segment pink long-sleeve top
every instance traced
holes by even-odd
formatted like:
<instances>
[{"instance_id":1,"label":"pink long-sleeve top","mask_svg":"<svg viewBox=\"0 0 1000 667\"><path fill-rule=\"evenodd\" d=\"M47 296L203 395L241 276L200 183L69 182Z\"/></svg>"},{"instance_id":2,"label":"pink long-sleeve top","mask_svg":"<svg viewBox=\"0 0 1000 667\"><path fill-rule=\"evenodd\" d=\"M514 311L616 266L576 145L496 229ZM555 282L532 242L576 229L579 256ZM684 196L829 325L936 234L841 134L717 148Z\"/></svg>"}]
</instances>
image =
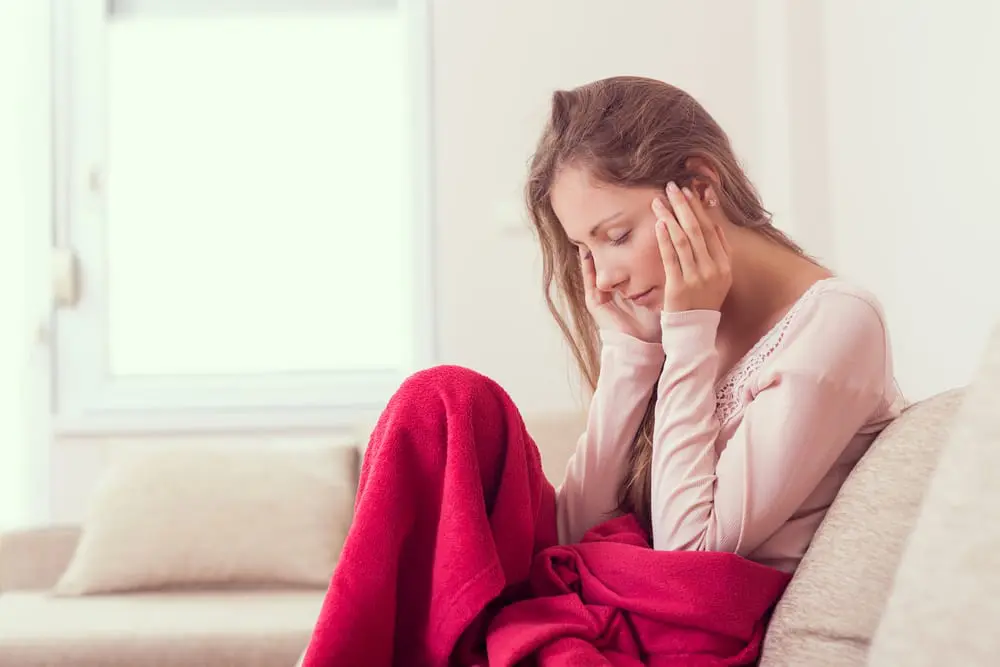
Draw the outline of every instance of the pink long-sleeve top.
<instances>
[{"instance_id":1,"label":"pink long-sleeve top","mask_svg":"<svg viewBox=\"0 0 1000 667\"><path fill-rule=\"evenodd\" d=\"M586 430L578 442L557 495L560 542L577 542L586 531L614 514L621 482L628 473L629 447L654 387L657 394L654 422L651 491L652 540L654 549L728 551L790 572L795 569L844 480L877 435L902 409L905 401L897 389L882 308L872 294L835 277L811 285L777 324L731 369L720 377L716 339L719 311L697 310L662 315L662 344L645 342L614 331L602 331L601 372L588 414Z\"/></svg>"}]
</instances>

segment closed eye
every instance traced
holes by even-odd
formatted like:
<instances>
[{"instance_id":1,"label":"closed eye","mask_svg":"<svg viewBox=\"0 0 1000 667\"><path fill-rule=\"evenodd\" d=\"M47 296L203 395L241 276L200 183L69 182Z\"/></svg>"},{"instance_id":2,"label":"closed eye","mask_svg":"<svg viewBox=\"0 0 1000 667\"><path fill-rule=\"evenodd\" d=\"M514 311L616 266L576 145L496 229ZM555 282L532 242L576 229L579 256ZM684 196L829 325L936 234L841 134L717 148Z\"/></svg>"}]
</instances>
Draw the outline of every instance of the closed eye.
<instances>
[{"instance_id":1,"label":"closed eye","mask_svg":"<svg viewBox=\"0 0 1000 667\"><path fill-rule=\"evenodd\" d=\"M613 246L618 246L623 244L630 238L631 230L628 230L615 237L609 237L609 243ZM581 259L591 259L592 253L588 250L586 250L584 245L574 243L580 252Z\"/></svg>"},{"instance_id":2,"label":"closed eye","mask_svg":"<svg viewBox=\"0 0 1000 667\"><path fill-rule=\"evenodd\" d=\"M631 232L630 230L625 232L619 236L614 238L610 238L610 241L613 246L617 246L622 244L626 242L630 236Z\"/></svg>"}]
</instances>

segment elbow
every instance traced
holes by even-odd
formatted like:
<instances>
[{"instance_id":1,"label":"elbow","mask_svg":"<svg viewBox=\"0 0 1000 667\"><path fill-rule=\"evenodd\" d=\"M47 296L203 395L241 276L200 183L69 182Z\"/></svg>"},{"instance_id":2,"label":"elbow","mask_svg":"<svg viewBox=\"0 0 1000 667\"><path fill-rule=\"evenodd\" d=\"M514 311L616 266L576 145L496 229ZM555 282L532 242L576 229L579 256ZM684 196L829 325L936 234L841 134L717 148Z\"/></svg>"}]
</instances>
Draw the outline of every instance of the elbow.
<instances>
[{"instance_id":1,"label":"elbow","mask_svg":"<svg viewBox=\"0 0 1000 667\"><path fill-rule=\"evenodd\" d=\"M701 531L694 534L687 532L681 536L677 531L668 531L658 530L654 525L653 534L653 549L661 551L710 551L707 536L707 531Z\"/></svg>"},{"instance_id":2,"label":"elbow","mask_svg":"<svg viewBox=\"0 0 1000 667\"><path fill-rule=\"evenodd\" d=\"M723 531L718 530L716 516L711 507L693 508L683 516L667 517L653 523L652 543L654 550L671 551L710 551L737 552L738 540L727 539Z\"/></svg>"}]
</instances>

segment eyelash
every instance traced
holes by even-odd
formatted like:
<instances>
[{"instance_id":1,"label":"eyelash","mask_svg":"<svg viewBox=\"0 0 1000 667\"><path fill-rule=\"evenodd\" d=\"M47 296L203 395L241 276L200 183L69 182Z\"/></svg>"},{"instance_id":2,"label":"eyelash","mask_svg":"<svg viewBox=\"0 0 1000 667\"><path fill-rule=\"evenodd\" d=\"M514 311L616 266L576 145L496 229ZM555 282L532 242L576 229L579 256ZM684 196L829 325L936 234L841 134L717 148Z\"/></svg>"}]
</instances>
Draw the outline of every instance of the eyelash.
<instances>
[{"instance_id":1,"label":"eyelash","mask_svg":"<svg viewBox=\"0 0 1000 667\"><path fill-rule=\"evenodd\" d=\"M616 239L613 239L610 241L612 246L618 246L626 242L630 236L631 231L627 231L621 236Z\"/></svg>"},{"instance_id":2,"label":"eyelash","mask_svg":"<svg viewBox=\"0 0 1000 667\"><path fill-rule=\"evenodd\" d=\"M626 232L621 236L616 239L611 239L610 242L612 246L619 246L626 242L630 236L631 230ZM583 254L583 259L591 259L592 253L588 251Z\"/></svg>"}]
</instances>

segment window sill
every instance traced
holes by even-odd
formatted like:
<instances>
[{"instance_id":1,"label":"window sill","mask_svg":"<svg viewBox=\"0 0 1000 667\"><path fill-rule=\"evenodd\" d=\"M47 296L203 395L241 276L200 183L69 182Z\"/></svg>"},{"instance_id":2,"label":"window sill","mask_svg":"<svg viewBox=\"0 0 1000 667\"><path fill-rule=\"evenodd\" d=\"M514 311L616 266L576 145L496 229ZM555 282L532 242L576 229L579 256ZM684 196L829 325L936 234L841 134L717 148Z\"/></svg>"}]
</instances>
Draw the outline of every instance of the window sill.
<instances>
[{"instance_id":1,"label":"window sill","mask_svg":"<svg viewBox=\"0 0 1000 667\"><path fill-rule=\"evenodd\" d=\"M377 420L381 406L356 406L346 407L305 408L199 409L142 409L122 411L91 411L80 414L52 416L53 435L58 438L83 438L129 436L143 436L157 434L203 434L236 433L273 434L315 432L329 433L332 437L357 440L359 436L367 437L366 427L370 427Z\"/></svg>"}]
</instances>

